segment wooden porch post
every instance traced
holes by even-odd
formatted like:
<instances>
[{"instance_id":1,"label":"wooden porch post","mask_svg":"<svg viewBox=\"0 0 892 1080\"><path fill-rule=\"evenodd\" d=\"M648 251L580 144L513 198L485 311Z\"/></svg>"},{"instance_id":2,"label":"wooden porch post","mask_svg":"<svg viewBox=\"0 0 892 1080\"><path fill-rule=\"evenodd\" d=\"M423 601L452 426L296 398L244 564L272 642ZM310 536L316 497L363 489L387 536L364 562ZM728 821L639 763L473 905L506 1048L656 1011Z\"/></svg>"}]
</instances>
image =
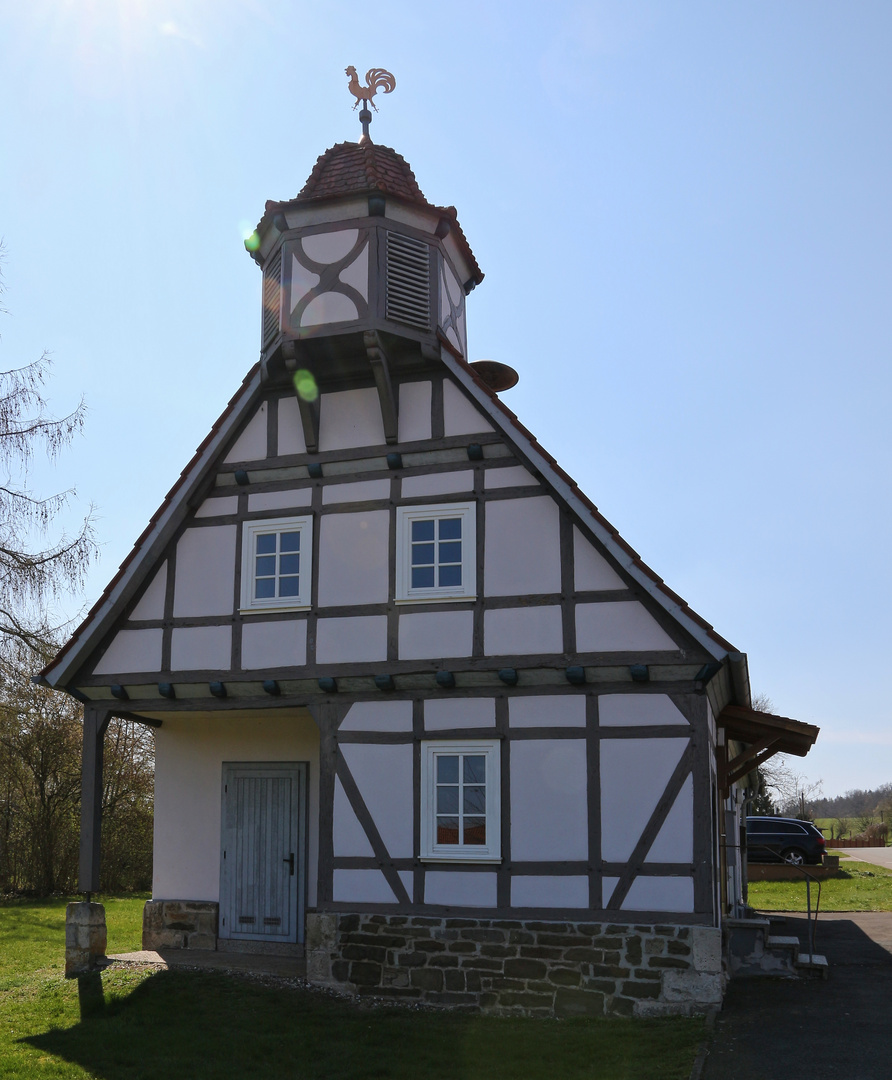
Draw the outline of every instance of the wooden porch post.
<instances>
[{"instance_id":1,"label":"wooden porch post","mask_svg":"<svg viewBox=\"0 0 892 1080\"><path fill-rule=\"evenodd\" d=\"M82 767L80 853L79 870L79 892L90 894L99 892L102 794L103 790L103 757L104 737L111 715L109 709L88 705L84 709Z\"/></svg>"}]
</instances>

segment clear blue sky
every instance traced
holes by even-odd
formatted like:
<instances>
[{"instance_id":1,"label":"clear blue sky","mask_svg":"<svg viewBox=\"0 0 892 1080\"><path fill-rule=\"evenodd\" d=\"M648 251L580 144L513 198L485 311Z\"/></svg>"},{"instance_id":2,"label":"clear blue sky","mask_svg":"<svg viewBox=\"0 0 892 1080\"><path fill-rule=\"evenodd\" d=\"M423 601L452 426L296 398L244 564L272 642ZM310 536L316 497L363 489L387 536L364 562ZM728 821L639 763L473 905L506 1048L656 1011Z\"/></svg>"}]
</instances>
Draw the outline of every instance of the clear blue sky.
<instances>
[{"instance_id":1,"label":"clear blue sky","mask_svg":"<svg viewBox=\"0 0 892 1080\"><path fill-rule=\"evenodd\" d=\"M242 244L242 229L258 221L265 201L296 195L320 152L359 133L342 69L388 67L399 81L373 122L372 135L405 155L430 201L453 205L487 278L468 305L471 355L513 364L522 379L504 398L650 565L749 658L753 689L769 694L777 712L822 726L818 746L797 767L830 794L892 781L890 693L890 437L892 6L888 0L800 0L453 3L245 0L29 0L0 10L0 231L6 251L0 366L18 366L48 348L57 362L51 404L61 414L85 394L90 410L87 432L55 470L38 469L34 483L45 493L75 483L82 508L96 503L103 551L86 596L95 599L258 354L260 279Z\"/></svg>"}]
</instances>

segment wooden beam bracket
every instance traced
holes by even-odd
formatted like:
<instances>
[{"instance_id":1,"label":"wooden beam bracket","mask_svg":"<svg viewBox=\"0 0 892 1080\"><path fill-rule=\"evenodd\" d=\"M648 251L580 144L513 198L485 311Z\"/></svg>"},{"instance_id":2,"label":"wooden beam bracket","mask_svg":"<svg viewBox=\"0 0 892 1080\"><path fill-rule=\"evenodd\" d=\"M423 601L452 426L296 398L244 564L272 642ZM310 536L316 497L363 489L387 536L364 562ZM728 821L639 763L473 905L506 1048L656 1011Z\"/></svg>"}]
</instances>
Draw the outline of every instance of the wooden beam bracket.
<instances>
[{"instance_id":1,"label":"wooden beam bracket","mask_svg":"<svg viewBox=\"0 0 892 1080\"><path fill-rule=\"evenodd\" d=\"M362 334L367 357L371 366L379 398L386 443L395 444L398 440L398 406L390 371L390 364L382 341L377 330L367 330Z\"/></svg>"}]
</instances>

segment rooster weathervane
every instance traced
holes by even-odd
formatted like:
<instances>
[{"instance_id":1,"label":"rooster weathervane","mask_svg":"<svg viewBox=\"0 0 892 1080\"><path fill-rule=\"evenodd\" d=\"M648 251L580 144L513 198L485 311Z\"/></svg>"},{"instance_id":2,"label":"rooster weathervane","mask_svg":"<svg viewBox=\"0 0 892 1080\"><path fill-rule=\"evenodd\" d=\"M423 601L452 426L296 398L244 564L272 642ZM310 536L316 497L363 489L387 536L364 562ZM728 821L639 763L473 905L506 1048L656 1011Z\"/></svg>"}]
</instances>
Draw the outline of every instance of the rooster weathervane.
<instances>
[{"instance_id":1,"label":"rooster weathervane","mask_svg":"<svg viewBox=\"0 0 892 1080\"><path fill-rule=\"evenodd\" d=\"M363 132L361 141L370 139L369 128L373 115L367 106L370 105L376 112L378 111L373 99L379 89L386 93L390 93L395 89L396 81L392 73L380 68L372 68L365 75L366 86L360 84L355 67L351 65L345 69L345 74L349 76L348 89L355 98L354 111L362 101L363 107L359 114Z\"/></svg>"}]
</instances>

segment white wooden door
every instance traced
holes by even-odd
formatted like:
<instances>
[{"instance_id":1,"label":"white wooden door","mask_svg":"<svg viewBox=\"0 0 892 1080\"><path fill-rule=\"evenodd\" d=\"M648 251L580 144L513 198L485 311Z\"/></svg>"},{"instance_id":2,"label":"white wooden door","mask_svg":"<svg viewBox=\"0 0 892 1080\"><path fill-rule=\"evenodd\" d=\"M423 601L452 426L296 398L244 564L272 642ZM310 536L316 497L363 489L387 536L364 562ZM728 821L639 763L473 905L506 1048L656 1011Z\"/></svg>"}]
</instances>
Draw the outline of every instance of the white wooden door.
<instances>
[{"instance_id":1,"label":"white wooden door","mask_svg":"<svg viewBox=\"0 0 892 1080\"><path fill-rule=\"evenodd\" d=\"M220 935L224 938L293 943L303 941L305 892L305 810L307 765L303 763L224 763L223 770Z\"/></svg>"}]
</instances>

